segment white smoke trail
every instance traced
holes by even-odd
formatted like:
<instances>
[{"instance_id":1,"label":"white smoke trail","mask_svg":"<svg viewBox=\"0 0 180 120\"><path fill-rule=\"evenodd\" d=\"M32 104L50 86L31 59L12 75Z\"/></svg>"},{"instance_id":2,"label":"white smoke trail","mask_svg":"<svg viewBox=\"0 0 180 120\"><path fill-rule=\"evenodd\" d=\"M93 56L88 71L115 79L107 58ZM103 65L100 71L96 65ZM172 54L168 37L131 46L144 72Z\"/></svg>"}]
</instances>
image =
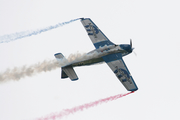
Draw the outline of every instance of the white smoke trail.
<instances>
[{"instance_id":1,"label":"white smoke trail","mask_svg":"<svg viewBox=\"0 0 180 120\"><path fill-rule=\"evenodd\" d=\"M99 49L94 50L88 53L78 53L78 52L75 54L70 54L68 58L68 62L73 63L80 61L82 61L95 58L101 57L107 54L112 53L118 50L120 50L120 49L115 47L115 45L107 45L109 46L105 45L101 47L99 47Z\"/></svg>"},{"instance_id":2,"label":"white smoke trail","mask_svg":"<svg viewBox=\"0 0 180 120\"><path fill-rule=\"evenodd\" d=\"M70 54L67 59L69 63L73 62L74 61L78 61L83 59L85 57L82 57L86 55L86 53L80 53L78 52L74 54Z\"/></svg>"},{"instance_id":3,"label":"white smoke trail","mask_svg":"<svg viewBox=\"0 0 180 120\"><path fill-rule=\"evenodd\" d=\"M25 65L21 67L16 67L12 69L9 69L9 68L4 72L0 73L0 83L2 82L6 82L11 80L15 80L16 81L21 79L22 78L26 77L30 77L42 72L45 72L53 70L60 67L68 65L74 62L81 61L86 60L84 59L89 59L93 57L95 57L96 54L98 54L98 53L92 54L80 53L76 53L74 54L70 54L68 58L69 59L59 59L58 61L54 59L55 60L45 60L42 62L37 63L29 66Z\"/></svg>"},{"instance_id":4,"label":"white smoke trail","mask_svg":"<svg viewBox=\"0 0 180 120\"><path fill-rule=\"evenodd\" d=\"M91 59L99 57L100 53L96 52L98 51L94 51L89 54L85 53L82 53L70 54L68 58L68 62L70 63L74 63L80 61L84 61L90 59Z\"/></svg>"},{"instance_id":5,"label":"white smoke trail","mask_svg":"<svg viewBox=\"0 0 180 120\"><path fill-rule=\"evenodd\" d=\"M78 19L74 19L67 22L59 23L55 25L40 29L37 30L25 31L17 33L10 34L8 35L0 36L0 43L6 43L19 39L26 37L33 36L31 35L36 35L41 33L44 32L57 28L65 25L75 21L79 20L79 17Z\"/></svg>"},{"instance_id":6,"label":"white smoke trail","mask_svg":"<svg viewBox=\"0 0 180 120\"><path fill-rule=\"evenodd\" d=\"M42 62L40 62L38 63L27 67L25 64L23 67L16 67L12 69L7 69L4 73L0 73L0 82L6 82L10 80L18 80L27 76L29 77L37 74L37 73L50 71L56 69L58 66L57 60L46 60Z\"/></svg>"},{"instance_id":7,"label":"white smoke trail","mask_svg":"<svg viewBox=\"0 0 180 120\"><path fill-rule=\"evenodd\" d=\"M62 67L72 64L85 61L88 60L90 60L96 58L101 57L101 55L102 53L95 51L93 51L89 53L78 53L78 52L75 54L70 54L66 60L66 58L60 59L56 59L59 61L59 65ZM100 62L99 64L101 64Z\"/></svg>"}]
</instances>

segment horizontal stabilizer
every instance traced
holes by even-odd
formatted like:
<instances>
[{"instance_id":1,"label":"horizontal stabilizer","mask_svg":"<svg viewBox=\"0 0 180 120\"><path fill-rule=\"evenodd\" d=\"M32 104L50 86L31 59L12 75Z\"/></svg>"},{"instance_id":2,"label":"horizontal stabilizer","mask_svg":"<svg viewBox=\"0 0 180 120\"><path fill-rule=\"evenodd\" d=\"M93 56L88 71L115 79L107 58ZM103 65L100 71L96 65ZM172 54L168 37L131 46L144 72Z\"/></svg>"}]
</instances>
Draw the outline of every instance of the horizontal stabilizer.
<instances>
[{"instance_id":1,"label":"horizontal stabilizer","mask_svg":"<svg viewBox=\"0 0 180 120\"><path fill-rule=\"evenodd\" d=\"M78 78L72 66L62 67L62 69L63 71L62 74L63 76L62 77L67 78L67 75L72 81L78 80ZM64 72L64 73L63 73ZM64 74L65 73L65 74Z\"/></svg>"},{"instance_id":2,"label":"horizontal stabilizer","mask_svg":"<svg viewBox=\"0 0 180 120\"><path fill-rule=\"evenodd\" d=\"M64 58L63 54L61 53L57 53L53 55L58 59L60 59Z\"/></svg>"}]
</instances>

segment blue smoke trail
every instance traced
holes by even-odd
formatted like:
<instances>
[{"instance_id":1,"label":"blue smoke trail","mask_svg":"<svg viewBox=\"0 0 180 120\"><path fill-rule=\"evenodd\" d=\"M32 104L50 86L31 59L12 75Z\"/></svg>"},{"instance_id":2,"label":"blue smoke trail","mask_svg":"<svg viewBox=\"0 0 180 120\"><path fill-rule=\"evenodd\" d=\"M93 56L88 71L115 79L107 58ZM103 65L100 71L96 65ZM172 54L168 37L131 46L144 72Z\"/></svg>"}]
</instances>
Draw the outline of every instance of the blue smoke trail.
<instances>
[{"instance_id":1,"label":"blue smoke trail","mask_svg":"<svg viewBox=\"0 0 180 120\"><path fill-rule=\"evenodd\" d=\"M32 31L25 31L17 33L10 34L8 35L0 36L0 43L6 43L19 39L26 37L30 37L30 36L39 34L43 32L44 32L57 28L65 25L75 21L79 20L79 17L78 19L74 19L66 22L60 23L59 23L55 25L40 29Z\"/></svg>"}]
</instances>

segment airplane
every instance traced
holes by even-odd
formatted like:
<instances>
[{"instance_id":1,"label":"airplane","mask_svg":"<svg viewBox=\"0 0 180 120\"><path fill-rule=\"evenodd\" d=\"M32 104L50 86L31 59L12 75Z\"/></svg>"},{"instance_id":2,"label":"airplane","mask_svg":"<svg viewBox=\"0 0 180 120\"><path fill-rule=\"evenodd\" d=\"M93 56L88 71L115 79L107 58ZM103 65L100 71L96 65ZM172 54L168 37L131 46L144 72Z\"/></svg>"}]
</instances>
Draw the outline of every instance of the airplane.
<instances>
[{"instance_id":1,"label":"airplane","mask_svg":"<svg viewBox=\"0 0 180 120\"><path fill-rule=\"evenodd\" d=\"M132 48L132 40L130 40L130 44L123 44L117 45L111 42L104 34L96 25L90 18L80 18L81 20L81 22L85 29L89 37L94 45L96 49L88 53L87 54L87 55L91 55L91 57L81 60L77 61L77 60L66 65L61 67L61 77L62 79L70 77L69 78L73 81L78 80L78 77L76 73L73 68L74 67L81 66L90 65L102 62L106 62L107 64L111 69L117 77L127 90L127 91L131 91L133 92L137 90L138 90L138 88L129 71L125 63L122 58L123 57L131 53L133 53L132 52L134 48ZM57 53L53 55L56 57L55 58L60 62L61 59L65 59L65 58L62 53Z\"/></svg>"}]
</instances>

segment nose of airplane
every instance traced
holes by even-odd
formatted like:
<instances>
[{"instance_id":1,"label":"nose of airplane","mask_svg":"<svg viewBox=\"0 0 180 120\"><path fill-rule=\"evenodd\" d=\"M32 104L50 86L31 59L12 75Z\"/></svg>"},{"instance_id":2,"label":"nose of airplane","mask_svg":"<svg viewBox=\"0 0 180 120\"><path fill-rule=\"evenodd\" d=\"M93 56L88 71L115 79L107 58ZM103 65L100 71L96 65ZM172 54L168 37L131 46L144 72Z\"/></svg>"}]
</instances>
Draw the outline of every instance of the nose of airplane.
<instances>
[{"instance_id":1,"label":"nose of airplane","mask_svg":"<svg viewBox=\"0 0 180 120\"><path fill-rule=\"evenodd\" d=\"M133 51L133 47L132 49L131 45L127 44L124 44L120 45L121 48L128 52L132 52Z\"/></svg>"}]
</instances>

